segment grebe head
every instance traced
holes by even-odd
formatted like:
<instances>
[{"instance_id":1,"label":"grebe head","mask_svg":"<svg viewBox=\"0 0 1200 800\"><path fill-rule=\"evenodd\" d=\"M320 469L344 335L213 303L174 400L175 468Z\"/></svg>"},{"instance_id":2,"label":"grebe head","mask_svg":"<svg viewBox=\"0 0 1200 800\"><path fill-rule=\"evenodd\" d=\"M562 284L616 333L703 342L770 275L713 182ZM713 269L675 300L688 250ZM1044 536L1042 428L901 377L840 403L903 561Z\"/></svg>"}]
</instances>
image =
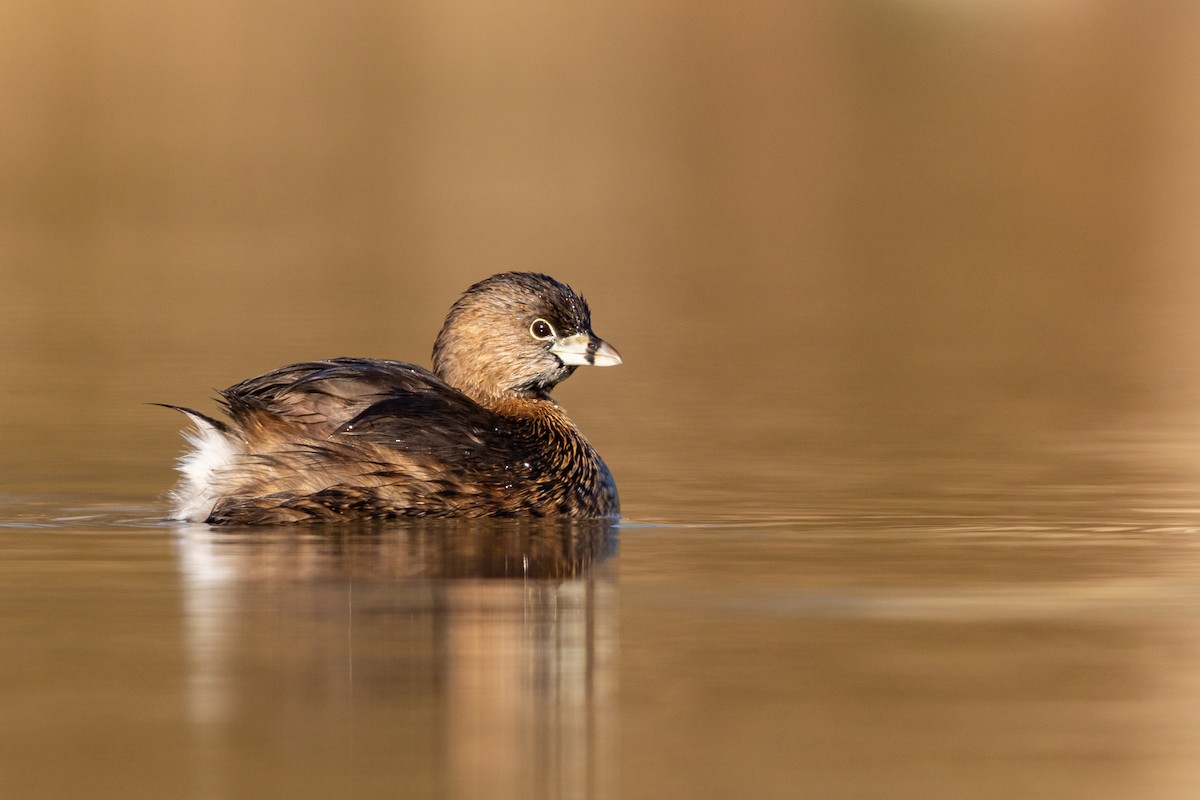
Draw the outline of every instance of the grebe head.
<instances>
[{"instance_id":1,"label":"grebe head","mask_svg":"<svg viewBox=\"0 0 1200 800\"><path fill-rule=\"evenodd\" d=\"M579 366L612 366L622 363L618 352L591 331L590 311L584 298L566 285L543 274L512 272L492 276L470 287L452 306L434 346L433 371L446 382L483 404L511 398L543 398Z\"/></svg>"}]
</instances>

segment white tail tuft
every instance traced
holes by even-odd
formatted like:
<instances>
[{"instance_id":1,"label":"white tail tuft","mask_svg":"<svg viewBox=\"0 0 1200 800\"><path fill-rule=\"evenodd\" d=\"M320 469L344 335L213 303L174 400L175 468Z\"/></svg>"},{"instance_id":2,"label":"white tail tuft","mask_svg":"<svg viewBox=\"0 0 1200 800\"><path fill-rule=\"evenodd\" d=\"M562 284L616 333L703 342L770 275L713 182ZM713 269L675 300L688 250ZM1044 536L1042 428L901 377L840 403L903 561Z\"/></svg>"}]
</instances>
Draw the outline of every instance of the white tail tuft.
<instances>
[{"instance_id":1,"label":"white tail tuft","mask_svg":"<svg viewBox=\"0 0 1200 800\"><path fill-rule=\"evenodd\" d=\"M203 523L211 514L214 505L221 493L220 472L232 465L240 450L238 443L207 420L184 410L195 425L195 430L185 430L184 436L193 449L180 457L176 466L182 477L171 493L172 506L171 519Z\"/></svg>"}]
</instances>

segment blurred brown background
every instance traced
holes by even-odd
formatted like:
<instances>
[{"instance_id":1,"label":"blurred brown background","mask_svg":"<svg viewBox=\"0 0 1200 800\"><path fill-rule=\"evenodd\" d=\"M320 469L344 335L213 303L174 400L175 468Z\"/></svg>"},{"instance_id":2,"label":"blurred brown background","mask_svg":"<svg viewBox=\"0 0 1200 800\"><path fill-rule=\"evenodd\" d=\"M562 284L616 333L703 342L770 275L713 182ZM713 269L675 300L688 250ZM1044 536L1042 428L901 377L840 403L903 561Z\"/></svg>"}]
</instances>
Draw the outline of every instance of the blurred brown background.
<instances>
[{"instance_id":1,"label":"blurred brown background","mask_svg":"<svg viewBox=\"0 0 1200 800\"><path fill-rule=\"evenodd\" d=\"M0 795L16 797L115 796L326 796L553 797L743 797L1195 798L1198 794L1197 488L1200 472L1200 4L1045 0L830 0L826 2L230 2L226 0L0 0L0 528L6 531L0 566ZM596 329L626 357L617 370L581 370L556 393L613 468L631 524L620 529L620 553L577 581L449 581L416 556L473 552L469 526L450 537L412 527L250 535L156 525L183 421L150 400L211 408L212 389L291 361L348 354L427 361L449 303L479 277L509 268L550 271L590 297ZM525 578L529 541L510 537L475 550Z\"/></svg>"},{"instance_id":2,"label":"blurred brown background","mask_svg":"<svg viewBox=\"0 0 1200 800\"><path fill-rule=\"evenodd\" d=\"M143 401L205 405L212 389L288 361L352 353L424 362L449 302L474 279L509 268L550 271L590 297L596 329L623 351L625 367L576 375L558 394L615 468L631 514L654 514L682 489L766 476L820 481L841 455L957 441L966 450L1171 417L1186 426L1200 390L1200 269L1200 8L1191 4L923 0L862 2L282 3L3 0L0 12L0 484L15 492L68 491L144 499L167 487L179 420Z\"/></svg>"}]
</instances>

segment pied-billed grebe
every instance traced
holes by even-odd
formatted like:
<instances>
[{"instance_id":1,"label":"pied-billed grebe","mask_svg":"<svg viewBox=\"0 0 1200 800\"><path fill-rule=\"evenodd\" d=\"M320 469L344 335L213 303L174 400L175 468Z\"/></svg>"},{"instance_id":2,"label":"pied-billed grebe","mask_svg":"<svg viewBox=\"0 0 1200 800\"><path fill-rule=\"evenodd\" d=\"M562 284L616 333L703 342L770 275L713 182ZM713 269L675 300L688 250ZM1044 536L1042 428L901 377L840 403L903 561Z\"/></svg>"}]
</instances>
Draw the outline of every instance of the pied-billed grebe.
<instances>
[{"instance_id":1,"label":"pied-billed grebe","mask_svg":"<svg viewBox=\"0 0 1200 800\"><path fill-rule=\"evenodd\" d=\"M172 493L174 519L232 524L310 522L416 516L447 517L524 516L615 517L620 509L612 474L589 443L548 393L581 365L609 366L622 363L616 350L592 333L588 303L569 287L543 274L503 273L476 283L454 303L433 348L433 372L398 361L349 358L294 364L242 382L220 393L230 423L182 407L197 427L186 434L194 448L180 459L181 480Z\"/></svg>"}]
</instances>

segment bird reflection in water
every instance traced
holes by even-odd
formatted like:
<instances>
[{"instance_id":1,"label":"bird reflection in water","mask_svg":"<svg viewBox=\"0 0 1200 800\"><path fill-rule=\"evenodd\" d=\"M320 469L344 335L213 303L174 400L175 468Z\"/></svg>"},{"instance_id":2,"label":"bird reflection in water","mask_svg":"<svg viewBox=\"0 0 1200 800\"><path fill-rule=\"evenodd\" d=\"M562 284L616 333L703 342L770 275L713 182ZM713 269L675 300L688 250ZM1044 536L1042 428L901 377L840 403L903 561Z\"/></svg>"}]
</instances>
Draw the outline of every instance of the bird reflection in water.
<instances>
[{"instance_id":1,"label":"bird reflection in water","mask_svg":"<svg viewBox=\"0 0 1200 800\"><path fill-rule=\"evenodd\" d=\"M606 520L526 520L454 520L344 526L298 531L295 527L224 529L189 523L177 529L186 618L190 716L207 753L204 779L216 793L239 791L238 760L253 761L258 779L274 773L282 785L308 786L344 774L347 781L393 777L397 786L455 797L607 796L613 793L616 668L616 525ZM246 751L245 741L258 742L259 752Z\"/></svg>"}]
</instances>

